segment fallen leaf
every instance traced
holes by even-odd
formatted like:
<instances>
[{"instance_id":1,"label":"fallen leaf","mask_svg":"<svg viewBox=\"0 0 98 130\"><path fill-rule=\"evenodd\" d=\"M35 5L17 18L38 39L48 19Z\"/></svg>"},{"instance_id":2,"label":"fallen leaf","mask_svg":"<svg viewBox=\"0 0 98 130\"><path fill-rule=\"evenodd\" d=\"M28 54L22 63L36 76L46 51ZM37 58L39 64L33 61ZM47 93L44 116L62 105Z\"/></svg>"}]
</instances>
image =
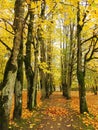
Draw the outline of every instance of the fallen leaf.
<instances>
[{"instance_id":1,"label":"fallen leaf","mask_svg":"<svg viewBox=\"0 0 98 130\"><path fill-rule=\"evenodd\" d=\"M70 127L71 127L71 124L69 124L65 126Z\"/></svg>"},{"instance_id":2,"label":"fallen leaf","mask_svg":"<svg viewBox=\"0 0 98 130\"><path fill-rule=\"evenodd\" d=\"M52 129L53 129L53 126L49 127Z\"/></svg>"},{"instance_id":3,"label":"fallen leaf","mask_svg":"<svg viewBox=\"0 0 98 130\"><path fill-rule=\"evenodd\" d=\"M56 124L59 126L62 124L60 123Z\"/></svg>"}]
</instances>

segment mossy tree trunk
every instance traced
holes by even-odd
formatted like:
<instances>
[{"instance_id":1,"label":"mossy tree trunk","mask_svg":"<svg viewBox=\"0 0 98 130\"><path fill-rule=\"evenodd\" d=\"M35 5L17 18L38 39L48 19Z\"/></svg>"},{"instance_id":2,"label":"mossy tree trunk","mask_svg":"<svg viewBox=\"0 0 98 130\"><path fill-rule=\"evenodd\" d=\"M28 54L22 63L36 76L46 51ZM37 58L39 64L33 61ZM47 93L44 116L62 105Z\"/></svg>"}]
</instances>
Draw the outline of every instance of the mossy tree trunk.
<instances>
[{"instance_id":1,"label":"mossy tree trunk","mask_svg":"<svg viewBox=\"0 0 98 130\"><path fill-rule=\"evenodd\" d=\"M38 61L39 51L39 40L36 38L37 39L35 44L34 45L34 75L33 82L33 86L32 99L33 99L32 102L32 106L33 108L36 107L37 103L37 92L38 78L39 68L38 63L39 59ZM37 29L37 37L38 35L39 29Z\"/></svg>"},{"instance_id":2,"label":"mossy tree trunk","mask_svg":"<svg viewBox=\"0 0 98 130\"><path fill-rule=\"evenodd\" d=\"M80 20L80 6L78 1L77 14L77 76L79 87L79 92L80 106L80 113L88 112L88 109L86 100L86 96L85 81L85 64L83 65L82 49L81 42L81 33L83 26L82 26L79 24Z\"/></svg>"},{"instance_id":3,"label":"mossy tree trunk","mask_svg":"<svg viewBox=\"0 0 98 130\"><path fill-rule=\"evenodd\" d=\"M47 78L46 93L46 98L49 98L49 95L51 95L53 91L52 84L52 75L51 71L52 59L52 50L51 41L52 40L48 41L47 46L47 61L48 69L49 73L48 71L46 78ZM50 37L50 39L51 39L51 38Z\"/></svg>"},{"instance_id":4,"label":"mossy tree trunk","mask_svg":"<svg viewBox=\"0 0 98 130\"><path fill-rule=\"evenodd\" d=\"M46 48L44 39L42 35L43 34L43 30L41 26L40 29L39 36L40 34L39 38L40 44L40 48L41 58L40 59L41 63L47 62L46 61ZM46 95L46 72L45 74L44 70L41 69L40 72L40 79L41 83L40 81L41 87L41 91L42 95L41 98L42 100L45 99ZM43 21L45 20L45 10L46 4L45 0L43 0L41 3L41 12L40 16Z\"/></svg>"},{"instance_id":5,"label":"mossy tree trunk","mask_svg":"<svg viewBox=\"0 0 98 130\"><path fill-rule=\"evenodd\" d=\"M14 92L15 98L14 114L13 117L14 119L18 119L21 118L22 112L22 97L23 83L23 40L20 42L22 42L20 48L20 50L18 58L18 68L17 75L16 79Z\"/></svg>"},{"instance_id":6,"label":"mossy tree trunk","mask_svg":"<svg viewBox=\"0 0 98 130\"><path fill-rule=\"evenodd\" d=\"M75 48L75 43L73 42L74 38L74 25L71 21L70 23L69 28L69 36L70 34L69 38L68 51L67 56L68 54L67 58L68 56L67 63L68 61L67 67L67 71L66 76L67 80L66 81L67 87L66 91L67 90L66 94L66 98L69 99L71 99L71 88L73 73L73 68L74 62Z\"/></svg>"},{"instance_id":7,"label":"mossy tree trunk","mask_svg":"<svg viewBox=\"0 0 98 130\"><path fill-rule=\"evenodd\" d=\"M42 100L45 99L46 95L46 74L43 69L40 69L40 79L41 83L40 81L41 87L41 94L42 94L41 98ZM46 62L45 49L44 41L41 40L41 46L40 44L41 50L41 63L42 63Z\"/></svg>"},{"instance_id":8,"label":"mossy tree trunk","mask_svg":"<svg viewBox=\"0 0 98 130\"><path fill-rule=\"evenodd\" d=\"M33 101L32 97L33 89L33 85L34 73L32 69L31 62L31 46L33 39L32 30L33 32L33 25L34 15L31 8L31 6L30 4L28 9L30 18L29 17L28 31L27 39L26 48L26 55L24 60L25 62L25 69L26 73L27 85L27 108L30 110L32 110L32 101Z\"/></svg>"},{"instance_id":9,"label":"mossy tree trunk","mask_svg":"<svg viewBox=\"0 0 98 130\"><path fill-rule=\"evenodd\" d=\"M46 55L47 59L46 57L48 67L47 68L48 72L46 74L46 80L47 78L46 87L46 98L50 98L49 97L52 93L54 91L53 88L53 80L52 67L52 59L53 55L52 54L53 49L52 42L52 38L51 40L53 29L52 31L51 25L47 25L47 30L49 34L49 38L47 38L46 43L47 43L46 47L47 45L46 51L47 49ZM48 19L52 21L52 16Z\"/></svg>"},{"instance_id":10,"label":"mossy tree trunk","mask_svg":"<svg viewBox=\"0 0 98 130\"><path fill-rule=\"evenodd\" d=\"M66 80L67 76L66 78L67 70L67 44L65 40L66 40L65 37L62 37L61 41L60 41L61 55L61 84L64 98L65 97L67 97L67 84ZM63 35L64 33L67 37L66 31L67 29L64 25L63 28ZM65 48L65 46L66 46L66 47Z\"/></svg>"},{"instance_id":11,"label":"mossy tree trunk","mask_svg":"<svg viewBox=\"0 0 98 130\"><path fill-rule=\"evenodd\" d=\"M13 47L11 55L6 65L4 76L3 82L2 84L2 88L0 96L0 129L3 130L8 130L8 126L10 113L12 103L14 88L15 83L17 74L17 69L18 67L17 62L20 48L21 42L21 37L23 29L23 24L24 8L24 4L25 0L16 0L15 5L15 11L14 28L15 34L13 42Z\"/></svg>"}]
</instances>

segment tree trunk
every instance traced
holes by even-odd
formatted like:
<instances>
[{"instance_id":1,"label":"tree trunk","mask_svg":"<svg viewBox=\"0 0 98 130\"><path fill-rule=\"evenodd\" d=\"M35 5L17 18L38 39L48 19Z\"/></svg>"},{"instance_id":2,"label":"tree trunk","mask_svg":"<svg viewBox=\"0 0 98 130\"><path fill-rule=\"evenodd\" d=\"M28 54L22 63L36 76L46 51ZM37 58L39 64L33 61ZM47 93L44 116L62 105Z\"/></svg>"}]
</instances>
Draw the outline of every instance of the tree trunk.
<instances>
[{"instance_id":1,"label":"tree trunk","mask_svg":"<svg viewBox=\"0 0 98 130\"><path fill-rule=\"evenodd\" d=\"M62 65L61 67L63 68L61 68L62 74L62 84L63 96L66 97L67 97L67 88L66 75L67 72L66 71L67 66L66 61L66 54L64 54ZM66 49L62 48L65 49L63 51Z\"/></svg>"},{"instance_id":2,"label":"tree trunk","mask_svg":"<svg viewBox=\"0 0 98 130\"><path fill-rule=\"evenodd\" d=\"M41 96L42 94L41 99L44 100L46 96L46 74L42 68L40 71L40 78L41 84L40 82L41 86ZM41 63L47 62L46 61L46 54L45 56L46 50L43 38L42 37L40 41L41 43L40 47L41 53Z\"/></svg>"},{"instance_id":3,"label":"tree trunk","mask_svg":"<svg viewBox=\"0 0 98 130\"><path fill-rule=\"evenodd\" d=\"M14 113L13 117L14 119L18 119L21 118L22 112L22 96L23 82L23 39L20 47L20 50L18 60L18 68L16 80L15 87L15 91L14 89L15 93L15 100Z\"/></svg>"},{"instance_id":4,"label":"tree trunk","mask_svg":"<svg viewBox=\"0 0 98 130\"><path fill-rule=\"evenodd\" d=\"M63 37L63 41L61 38L60 41L61 55L61 85L63 93L63 96L66 97L67 97L67 84L66 79L67 77L66 78L67 68L67 57L66 59L67 55L67 43L65 48L65 45L66 41L65 43L65 37ZM66 27L64 25L63 28L63 34L67 34L64 32L66 31ZM63 43L62 44L62 42L63 42Z\"/></svg>"},{"instance_id":5,"label":"tree trunk","mask_svg":"<svg viewBox=\"0 0 98 130\"><path fill-rule=\"evenodd\" d=\"M67 84L67 93L66 97L67 99L71 99L71 87L72 81L73 71L73 67L74 53L74 48L73 50L74 46L73 38L74 36L73 37L74 33L74 26L72 22L70 22L70 23L69 27L70 25L69 29L70 35L69 40L68 53L68 61L67 74L67 82L66 80Z\"/></svg>"},{"instance_id":6,"label":"tree trunk","mask_svg":"<svg viewBox=\"0 0 98 130\"><path fill-rule=\"evenodd\" d=\"M42 69L40 72L41 80L41 84L40 82L41 86L41 100L44 100L46 96L46 77Z\"/></svg>"},{"instance_id":7,"label":"tree trunk","mask_svg":"<svg viewBox=\"0 0 98 130\"><path fill-rule=\"evenodd\" d=\"M32 33L33 31L33 23L34 17L33 13L31 9L31 5L29 5L29 9L27 10L29 10L30 18L28 28L28 33L26 47L26 54L24 62L25 61L26 76L27 80L27 108L30 110L32 110L32 103L33 99L32 99L33 85L34 72L33 72L31 64L31 45L33 37Z\"/></svg>"},{"instance_id":8,"label":"tree trunk","mask_svg":"<svg viewBox=\"0 0 98 130\"><path fill-rule=\"evenodd\" d=\"M86 99L86 93L85 84L84 77L85 77L83 72L79 71L78 70L77 74L79 86L79 91L80 105L80 113L88 112L88 109Z\"/></svg>"},{"instance_id":9,"label":"tree trunk","mask_svg":"<svg viewBox=\"0 0 98 130\"><path fill-rule=\"evenodd\" d=\"M38 55L39 49L39 42L38 44L37 42L36 47L34 51L34 58L35 56L34 65L34 73L33 86L32 99L33 99L32 102L32 106L33 108L36 107L37 103L37 91L38 77L38 59L39 53Z\"/></svg>"},{"instance_id":10,"label":"tree trunk","mask_svg":"<svg viewBox=\"0 0 98 130\"><path fill-rule=\"evenodd\" d=\"M79 91L80 105L80 113L88 112L88 109L86 100L86 96L85 83L85 71L82 71L86 68L83 69L83 65L84 67L86 66L84 65L83 64L82 53L81 38L81 34L82 28L80 24L79 25L80 17L80 13L79 2L78 5L77 10L78 8L77 13L77 76L79 87Z\"/></svg>"},{"instance_id":11,"label":"tree trunk","mask_svg":"<svg viewBox=\"0 0 98 130\"><path fill-rule=\"evenodd\" d=\"M14 88L17 72L17 61L20 48L21 42L21 37L23 29L23 24L24 8L24 4L25 0L16 0L15 5L15 17L14 24L15 36L13 42L13 47L11 55L6 65L4 76L2 87L0 98L0 129L3 130L8 130L8 125L10 113L12 102Z\"/></svg>"},{"instance_id":12,"label":"tree trunk","mask_svg":"<svg viewBox=\"0 0 98 130\"><path fill-rule=\"evenodd\" d=\"M48 68L47 68L49 72L49 74L48 72L46 76L47 80L46 91L46 98L50 98L48 97L52 94L53 90L53 86L52 75L51 71L53 70L51 69L52 63L52 46L51 33L51 28L49 27L47 27L47 29L50 33L49 32L50 39L48 39L47 44L47 57L46 55L47 59L47 62Z\"/></svg>"},{"instance_id":13,"label":"tree trunk","mask_svg":"<svg viewBox=\"0 0 98 130\"><path fill-rule=\"evenodd\" d=\"M40 44L40 48L41 52L40 50L41 54L41 63L46 62L46 53L45 55L46 51L46 47L44 41L44 39L42 35L43 30L41 26L39 29L40 29L39 32L39 39L41 46ZM42 94L41 99L43 100L46 96L46 75L42 69L40 70L41 84L41 92ZM46 5L45 0L43 0L41 3L41 16L40 16L42 19L43 21L45 18L45 9Z\"/></svg>"}]
</instances>

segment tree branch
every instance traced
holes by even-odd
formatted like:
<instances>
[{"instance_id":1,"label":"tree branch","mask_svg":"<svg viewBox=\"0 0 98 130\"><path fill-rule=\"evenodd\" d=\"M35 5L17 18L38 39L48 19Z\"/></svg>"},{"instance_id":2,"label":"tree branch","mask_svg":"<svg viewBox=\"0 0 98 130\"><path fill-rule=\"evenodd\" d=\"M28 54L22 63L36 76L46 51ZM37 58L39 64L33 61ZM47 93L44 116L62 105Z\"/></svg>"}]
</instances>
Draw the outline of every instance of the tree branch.
<instances>
[{"instance_id":1,"label":"tree branch","mask_svg":"<svg viewBox=\"0 0 98 130\"><path fill-rule=\"evenodd\" d=\"M92 38L91 45L90 43L89 48L84 57L84 63L85 63L87 59L87 55L88 55L91 49L92 45L92 43L93 39Z\"/></svg>"},{"instance_id":2,"label":"tree branch","mask_svg":"<svg viewBox=\"0 0 98 130\"><path fill-rule=\"evenodd\" d=\"M0 38L0 41L6 48L8 50L11 52L12 51L10 47L7 45L6 46L6 42L5 44Z\"/></svg>"},{"instance_id":3,"label":"tree branch","mask_svg":"<svg viewBox=\"0 0 98 130\"><path fill-rule=\"evenodd\" d=\"M13 25L8 21L3 18L0 18L0 20L4 22L5 23L6 23L11 26L12 30L13 29Z\"/></svg>"},{"instance_id":4,"label":"tree branch","mask_svg":"<svg viewBox=\"0 0 98 130\"><path fill-rule=\"evenodd\" d=\"M1 26L0 27L8 32L13 35L15 34L9 30L8 31L7 24L12 28L13 31L13 25L8 21L2 18L0 18L0 22L3 22L5 26L5 28Z\"/></svg>"},{"instance_id":5,"label":"tree branch","mask_svg":"<svg viewBox=\"0 0 98 130\"><path fill-rule=\"evenodd\" d=\"M98 47L96 48L95 49L98 39L96 39L96 40L93 44L93 40L92 38L93 47L90 55L88 59L86 55L86 62L90 61L92 59L98 59L94 57L93 56L93 55L95 51ZM90 52L89 50L88 54Z\"/></svg>"},{"instance_id":6,"label":"tree branch","mask_svg":"<svg viewBox=\"0 0 98 130\"><path fill-rule=\"evenodd\" d=\"M1 28L5 30L11 34L14 35L14 33L8 30L8 29L1 26L0 27Z\"/></svg>"},{"instance_id":7,"label":"tree branch","mask_svg":"<svg viewBox=\"0 0 98 130\"><path fill-rule=\"evenodd\" d=\"M29 11L28 11L24 19L24 26L26 24L26 20L27 20L30 13Z\"/></svg>"},{"instance_id":8,"label":"tree branch","mask_svg":"<svg viewBox=\"0 0 98 130\"><path fill-rule=\"evenodd\" d=\"M97 36L95 35L94 35L89 38L81 42L81 45L86 42L94 38L95 37Z\"/></svg>"},{"instance_id":9,"label":"tree branch","mask_svg":"<svg viewBox=\"0 0 98 130\"><path fill-rule=\"evenodd\" d=\"M52 10L54 10L56 8L57 4L56 2L55 4L51 10L48 14L46 14L45 18L47 18L53 13Z\"/></svg>"},{"instance_id":10,"label":"tree branch","mask_svg":"<svg viewBox=\"0 0 98 130\"><path fill-rule=\"evenodd\" d=\"M97 72L97 71L88 67L85 68L89 70L91 71L96 72Z\"/></svg>"}]
</instances>

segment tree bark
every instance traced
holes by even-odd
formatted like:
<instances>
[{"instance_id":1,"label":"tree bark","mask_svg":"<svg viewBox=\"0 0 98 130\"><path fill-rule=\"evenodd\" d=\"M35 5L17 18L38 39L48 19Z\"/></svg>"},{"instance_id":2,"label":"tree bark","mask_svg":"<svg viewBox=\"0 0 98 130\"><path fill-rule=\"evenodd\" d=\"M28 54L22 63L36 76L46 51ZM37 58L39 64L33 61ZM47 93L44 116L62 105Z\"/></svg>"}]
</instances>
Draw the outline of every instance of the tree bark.
<instances>
[{"instance_id":1,"label":"tree bark","mask_svg":"<svg viewBox=\"0 0 98 130\"><path fill-rule=\"evenodd\" d=\"M41 45L40 45L41 59L40 58L41 62L41 63L46 62L46 53L45 55L46 51L46 47L44 41L44 39L41 33L42 32L43 32L42 26L41 28L40 26L39 35L39 40ZM42 95L41 98L42 100L45 99L46 95L46 75L42 69L40 70L40 74L41 80L40 78L41 82L40 85L41 83L41 91ZM44 0L42 0L41 5L41 15L40 16L42 19L43 21L45 18L45 13L46 1Z\"/></svg>"},{"instance_id":2,"label":"tree bark","mask_svg":"<svg viewBox=\"0 0 98 130\"><path fill-rule=\"evenodd\" d=\"M67 74L67 82L66 80L67 86L67 93L66 97L67 99L71 99L71 88L73 73L73 68L74 54L74 44L73 40L74 36L74 26L72 22L71 22L69 26L70 37L69 38L69 42L68 53L69 51L68 55L68 59L67 63L68 61Z\"/></svg>"},{"instance_id":3,"label":"tree bark","mask_svg":"<svg viewBox=\"0 0 98 130\"><path fill-rule=\"evenodd\" d=\"M82 51L81 40L81 35L82 27L79 23L80 19L80 11L79 4L78 2L77 13L77 76L79 87L79 92L80 106L80 113L88 112L88 109L86 100L86 96L85 83L85 71L84 70L85 68L83 70L83 66L85 67L85 64L84 66L83 63Z\"/></svg>"},{"instance_id":4,"label":"tree bark","mask_svg":"<svg viewBox=\"0 0 98 130\"><path fill-rule=\"evenodd\" d=\"M24 8L24 4L25 0L16 0L15 5L15 11L14 28L15 34L13 42L13 47L11 55L6 65L4 76L2 87L0 98L0 129L3 130L8 130L8 126L10 113L12 102L14 88L17 72L17 67L18 69L17 62L17 61L19 53L21 42L21 36L23 28L23 24Z\"/></svg>"},{"instance_id":5,"label":"tree bark","mask_svg":"<svg viewBox=\"0 0 98 130\"><path fill-rule=\"evenodd\" d=\"M38 77L38 63L39 49L39 42L37 39L36 44L36 45L34 49L34 75L33 82L33 86L32 99L33 99L32 102L32 106L33 108L36 107L37 103L37 91Z\"/></svg>"},{"instance_id":6,"label":"tree bark","mask_svg":"<svg viewBox=\"0 0 98 130\"><path fill-rule=\"evenodd\" d=\"M52 88L52 74L51 74L51 65L52 65L52 46L51 46L51 38L50 38L50 40L48 41L48 44L47 44L47 65L48 65L48 70L49 70L49 73L47 73L46 77L47 77L47 85L46 85L46 98L49 98L50 95L52 94L53 91L53 88ZM51 37L51 36L50 36Z\"/></svg>"},{"instance_id":7,"label":"tree bark","mask_svg":"<svg viewBox=\"0 0 98 130\"><path fill-rule=\"evenodd\" d=\"M41 69L40 72L40 76L41 80L40 78L41 82L41 94L42 94L41 98L42 100L45 99L46 95L46 73L43 72L45 71ZM46 58L45 54L46 50L45 48L44 41L45 40L41 39L41 47L40 45L41 49L41 63L46 62Z\"/></svg>"},{"instance_id":8,"label":"tree bark","mask_svg":"<svg viewBox=\"0 0 98 130\"><path fill-rule=\"evenodd\" d=\"M15 119L17 119L21 118L22 112L22 97L23 83L23 37L22 39L20 49L18 60L18 68L16 80L15 85L15 90L14 91L15 95L14 93L15 97L15 101L14 112L13 118Z\"/></svg>"},{"instance_id":9,"label":"tree bark","mask_svg":"<svg viewBox=\"0 0 98 130\"><path fill-rule=\"evenodd\" d=\"M29 5L29 9L27 10L29 10L30 18L28 28L28 33L26 47L26 54L24 62L25 61L26 79L27 77L27 108L30 110L32 110L32 101L33 101L32 97L33 89L33 85L34 73L32 69L31 62L31 45L33 37L32 33L33 31L33 25L34 15L31 9L31 5Z\"/></svg>"}]
</instances>

